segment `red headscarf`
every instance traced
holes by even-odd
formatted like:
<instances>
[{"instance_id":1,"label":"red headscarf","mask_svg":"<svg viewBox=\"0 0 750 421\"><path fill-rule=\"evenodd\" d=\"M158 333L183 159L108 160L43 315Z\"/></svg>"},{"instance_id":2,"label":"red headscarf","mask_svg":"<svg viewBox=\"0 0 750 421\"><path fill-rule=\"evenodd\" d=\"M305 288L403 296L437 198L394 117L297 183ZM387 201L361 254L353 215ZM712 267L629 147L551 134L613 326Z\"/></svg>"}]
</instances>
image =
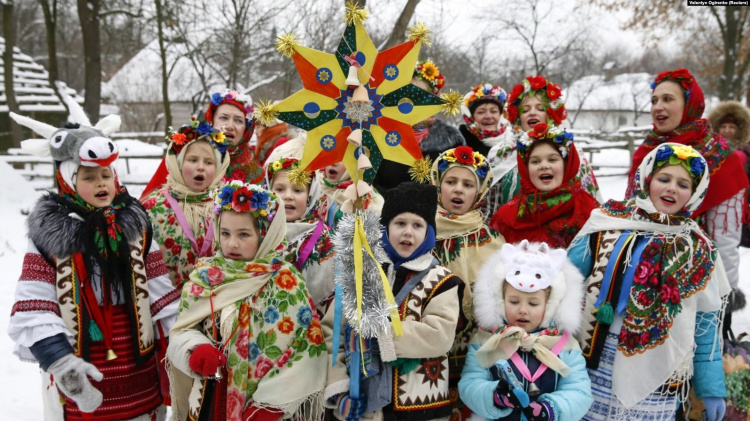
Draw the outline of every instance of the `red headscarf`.
<instances>
[{"instance_id":1,"label":"red headscarf","mask_svg":"<svg viewBox=\"0 0 750 421\"><path fill-rule=\"evenodd\" d=\"M646 155L659 145L666 142L672 142L690 146L697 150L706 160L710 169L710 183L702 205L693 214L694 218L732 197L749 185L740 159L731 147L725 138L713 132L708 121L702 118L705 107L704 95L696 79L684 67L660 73L652 84L652 89L665 80L670 80L679 84L685 92L686 103L680 124L675 130L665 133L658 132L655 126L635 153L628 177L628 188L625 199L633 197L634 193L632 188L635 172Z\"/></svg>"},{"instance_id":2,"label":"red headscarf","mask_svg":"<svg viewBox=\"0 0 750 421\"><path fill-rule=\"evenodd\" d=\"M549 192L539 191L531 181L526 161L527 154L517 153L518 170L521 182L521 190L511 201L500 207L491 220L490 227L502 233L507 243L515 243L525 239L529 241L545 242L553 248L566 248L589 218L592 210L598 207L597 201L581 187L581 181L578 175L580 164L579 156L575 147L570 144L561 186Z\"/></svg>"}]
</instances>

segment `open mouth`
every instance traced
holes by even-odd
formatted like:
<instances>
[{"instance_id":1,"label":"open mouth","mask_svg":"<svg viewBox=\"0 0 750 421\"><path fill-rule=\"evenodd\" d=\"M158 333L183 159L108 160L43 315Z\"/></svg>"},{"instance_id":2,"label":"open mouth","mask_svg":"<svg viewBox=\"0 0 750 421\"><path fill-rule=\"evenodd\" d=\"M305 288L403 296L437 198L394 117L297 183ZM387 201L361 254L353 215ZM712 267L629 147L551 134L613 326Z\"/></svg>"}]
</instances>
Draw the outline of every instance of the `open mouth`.
<instances>
[{"instance_id":1,"label":"open mouth","mask_svg":"<svg viewBox=\"0 0 750 421\"><path fill-rule=\"evenodd\" d=\"M194 177L194 180L197 182L201 182L205 181L205 176L201 175L198 175Z\"/></svg>"},{"instance_id":2,"label":"open mouth","mask_svg":"<svg viewBox=\"0 0 750 421\"><path fill-rule=\"evenodd\" d=\"M241 257L239 253L230 253L225 256L233 260L237 260Z\"/></svg>"},{"instance_id":3,"label":"open mouth","mask_svg":"<svg viewBox=\"0 0 750 421\"><path fill-rule=\"evenodd\" d=\"M667 204L670 205L674 205L676 202L676 200L670 197L661 197L661 200Z\"/></svg>"},{"instance_id":4,"label":"open mouth","mask_svg":"<svg viewBox=\"0 0 750 421\"><path fill-rule=\"evenodd\" d=\"M668 116L657 116L656 119L657 122L662 123L666 122L668 118Z\"/></svg>"},{"instance_id":5,"label":"open mouth","mask_svg":"<svg viewBox=\"0 0 750 421\"><path fill-rule=\"evenodd\" d=\"M101 191L97 193L96 192L95 197L97 198L104 199L102 198L107 198L109 195L107 191Z\"/></svg>"},{"instance_id":6,"label":"open mouth","mask_svg":"<svg viewBox=\"0 0 750 421\"><path fill-rule=\"evenodd\" d=\"M296 207L293 205L285 205L285 210L290 211L290 210L292 211L296 210Z\"/></svg>"},{"instance_id":7,"label":"open mouth","mask_svg":"<svg viewBox=\"0 0 750 421\"><path fill-rule=\"evenodd\" d=\"M402 241L399 244L407 248L412 246L414 244L410 241L406 240Z\"/></svg>"},{"instance_id":8,"label":"open mouth","mask_svg":"<svg viewBox=\"0 0 750 421\"><path fill-rule=\"evenodd\" d=\"M517 318L516 323L522 324L529 323L529 321L525 319L518 319Z\"/></svg>"},{"instance_id":9,"label":"open mouth","mask_svg":"<svg viewBox=\"0 0 750 421\"><path fill-rule=\"evenodd\" d=\"M553 180L554 176L550 174L541 174L539 177L540 180L544 182L548 182Z\"/></svg>"},{"instance_id":10,"label":"open mouth","mask_svg":"<svg viewBox=\"0 0 750 421\"><path fill-rule=\"evenodd\" d=\"M535 117L528 120L527 123L530 127L532 127L537 124L541 122L540 121L538 118Z\"/></svg>"},{"instance_id":11,"label":"open mouth","mask_svg":"<svg viewBox=\"0 0 750 421\"><path fill-rule=\"evenodd\" d=\"M334 178L338 176L338 171L331 169L330 168L327 172L328 178Z\"/></svg>"},{"instance_id":12,"label":"open mouth","mask_svg":"<svg viewBox=\"0 0 750 421\"><path fill-rule=\"evenodd\" d=\"M455 206L459 207L463 205L464 203L464 201L462 199L458 198L453 198L451 201L451 203Z\"/></svg>"}]
</instances>

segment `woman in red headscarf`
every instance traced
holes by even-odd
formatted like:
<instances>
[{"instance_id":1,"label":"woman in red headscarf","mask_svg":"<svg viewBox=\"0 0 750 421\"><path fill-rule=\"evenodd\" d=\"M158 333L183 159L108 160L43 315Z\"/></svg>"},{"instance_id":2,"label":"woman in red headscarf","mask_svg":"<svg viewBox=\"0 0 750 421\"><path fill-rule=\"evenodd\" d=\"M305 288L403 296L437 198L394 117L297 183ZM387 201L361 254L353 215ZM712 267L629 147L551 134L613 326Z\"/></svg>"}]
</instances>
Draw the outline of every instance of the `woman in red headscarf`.
<instances>
[{"instance_id":1,"label":"woman in red headscarf","mask_svg":"<svg viewBox=\"0 0 750 421\"><path fill-rule=\"evenodd\" d=\"M726 139L714 132L709 122L702 118L705 106L703 92L696 79L684 67L660 73L652 84L652 97L651 114L654 128L647 136L643 143L635 152L629 175L626 198L633 198L633 180L636 170L646 155L656 147L666 142L672 142L691 146L699 152L706 160L710 169L710 182L703 203L692 215L713 240L718 249L735 296L739 279L739 253L737 248L741 238L741 226L745 201L744 193L749 183L740 159ZM730 304L734 299L730 297Z\"/></svg>"},{"instance_id":2,"label":"woman in red headscarf","mask_svg":"<svg viewBox=\"0 0 750 421\"><path fill-rule=\"evenodd\" d=\"M573 144L573 135L556 126L538 122L530 131L520 133L516 146L518 171L520 178L520 191L507 203L501 206L491 219L490 227L500 232L509 244L524 241L545 242L553 248L567 248L580 229L588 219L592 210L598 206L598 202L583 188L580 175L580 160L577 150Z\"/></svg>"},{"instance_id":3,"label":"woman in red headscarf","mask_svg":"<svg viewBox=\"0 0 750 421\"><path fill-rule=\"evenodd\" d=\"M253 114L252 98L248 95L241 94L235 91L227 89L221 92L217 92L213 94L205 114L205 120L215 127L221 130L231 141L233 145L228 150L231 160L225 179L236 179L255 184L260 184L263 180L263 168L258 162L253 148L250 144L255 125ZM165 183L168 172L164 160L163 160L141 195L141 201L152 192L160 188Z\"/></svg>"}]
</instances>

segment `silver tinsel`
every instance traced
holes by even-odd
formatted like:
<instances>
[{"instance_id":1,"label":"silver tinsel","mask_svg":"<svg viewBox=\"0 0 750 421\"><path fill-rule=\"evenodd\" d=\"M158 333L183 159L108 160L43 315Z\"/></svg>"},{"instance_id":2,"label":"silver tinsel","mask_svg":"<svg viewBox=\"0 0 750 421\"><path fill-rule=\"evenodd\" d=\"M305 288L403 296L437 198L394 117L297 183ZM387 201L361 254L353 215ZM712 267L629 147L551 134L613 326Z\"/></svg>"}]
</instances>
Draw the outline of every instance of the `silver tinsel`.
<instances>
[{"instance_id":1,"label":"silver tinsel","mask_svg":"<svg viewBox=\"0 0 750 421\"><path fill-rule=\"evenodd\" d=\"M390 311L393 306L389 306L386 299L378 267L380 263L388 260L380 242L381 234L380 215L368 210L360 213L368 242L377 262L373 260L362 247L363 261L363 288L362 317L361 326L358 320L354 260L354 245L355 215L345 215L338 223L333 241L335 253L336 274L336 283L342 286L344 292L342 301L343 307L343 314L348 320L350 325L364 338L378 337L384 333L390 332Z\"/></svg>"}]
</instances>

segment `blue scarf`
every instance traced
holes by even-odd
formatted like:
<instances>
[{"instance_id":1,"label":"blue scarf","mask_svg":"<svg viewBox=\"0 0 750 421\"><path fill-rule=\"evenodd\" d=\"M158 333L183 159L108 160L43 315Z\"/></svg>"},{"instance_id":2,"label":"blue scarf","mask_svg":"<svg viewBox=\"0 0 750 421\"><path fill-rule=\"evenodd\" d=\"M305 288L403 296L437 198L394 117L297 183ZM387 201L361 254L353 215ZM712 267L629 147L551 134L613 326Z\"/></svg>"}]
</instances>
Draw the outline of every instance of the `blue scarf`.
<instances>
[{"instance_id":1,"label":"blue scarf","mask_svg":"<svg viewBox=\"0 0 750 421\"><path fill-rule=\"evenodd\" d=\"M428 225L427 233L425 238L421 245L409 256L405 258L400 256L390 243L388 236L387 227L383 227L381 239L383 244L383 248L394 265L394 269L397 269L401 264L405 263L432 251L436 244L436 240L434 228L430 225Z\"/></svg>"}]
</instances>

